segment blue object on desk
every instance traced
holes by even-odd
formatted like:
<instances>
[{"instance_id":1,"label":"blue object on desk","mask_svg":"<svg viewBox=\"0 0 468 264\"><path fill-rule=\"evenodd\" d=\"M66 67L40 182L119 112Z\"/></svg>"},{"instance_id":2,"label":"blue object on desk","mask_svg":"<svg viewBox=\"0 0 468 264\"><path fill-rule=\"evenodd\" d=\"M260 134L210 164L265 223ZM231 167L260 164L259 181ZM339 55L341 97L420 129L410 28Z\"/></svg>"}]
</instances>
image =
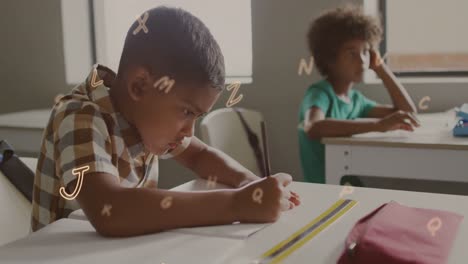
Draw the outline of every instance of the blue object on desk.
<instances>
[{"instance_id":1,"label":"blue object on desk","mask_svg":"<svg viewBox=\"0 0 468 264\"><path fill-rule=\"evenodd\" d=\"M457 111L457 116L463 119L464 120L468 120L468 113L463 111Z\"/></svg>"},{"instance_id":2,"label":"blue object on desk","mask_svg":"<svg viewBox=\"0 0 468 264\"><path fill-rule=\"evenodd\" d=\"M460 108L456 110L456 115L464 120L468 120L468 103L464 104L460 107Z\"/></svg>"},{"instance_id":3,"label":"blue object on desk","mask_svg":"<svg viewBox=\"0 0 468 264\"><path fill-rule=\"evenodd\" d=\"M460 119L457 123L453 129L453 135L456 136L462 137L464 136L468 136L468 117L465 119Z\"/></svg>"}]
</instances>

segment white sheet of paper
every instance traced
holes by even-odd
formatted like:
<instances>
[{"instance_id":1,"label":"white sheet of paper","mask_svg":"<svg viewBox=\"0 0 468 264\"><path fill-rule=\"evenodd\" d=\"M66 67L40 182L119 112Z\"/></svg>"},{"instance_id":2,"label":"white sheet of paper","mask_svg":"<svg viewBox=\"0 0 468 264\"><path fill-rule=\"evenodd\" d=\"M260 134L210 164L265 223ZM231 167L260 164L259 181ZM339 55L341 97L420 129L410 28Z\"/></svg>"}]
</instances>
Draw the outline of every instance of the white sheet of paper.
<instances>
[{"instance_id":1,"label":"white sheet of paper","mask_svg":"<svg viewBox=\"0 0 468 264\"><path fill-rule=\"evenodd\" d=\"M231 257L244 245L243 241L233 239L214 237L202 237L193 235L168 232L125 238L106 238L98 235L88 221L69 219L61 219L25 238L0 247L0 263L17 264L31 263L46 264L71 263L76 264L99 263L111 263L118 264L122 263L155 264L172 264L193 263L216 264L225 263Z\"/></svg>"},{"instance_id":2,"label":"white sheet of paper","mask_svg":"<svg viewBox=\"0 0 468 264\"><path fill-rule=\"evenodd\" d=\"M236 239L246 239L255 233L259 231L270 224L237 224L227 225L209 226L203 227L183 228L170 230L169 232L175 232L187 234L215 237L229 238ZM78 220L87 220L87 219L82 210L76 210L70 214L68 218Z\"/></svg>"},{"instance_id":3,"label":"white sheet of paper","mask_svg":"<svg viewBox=\"0 0 468 264\"><path fill-rule=\"evenodd\" d=\"M270 224L243 224L235 223L237 224L227 225L209 226L203 227L185 228L175 229L168 232L174 232L195 235L207 236L212 237L219 237L226 238L239 239L243 240L249 237L269 225Z\"/></svg>"}]
</instances>

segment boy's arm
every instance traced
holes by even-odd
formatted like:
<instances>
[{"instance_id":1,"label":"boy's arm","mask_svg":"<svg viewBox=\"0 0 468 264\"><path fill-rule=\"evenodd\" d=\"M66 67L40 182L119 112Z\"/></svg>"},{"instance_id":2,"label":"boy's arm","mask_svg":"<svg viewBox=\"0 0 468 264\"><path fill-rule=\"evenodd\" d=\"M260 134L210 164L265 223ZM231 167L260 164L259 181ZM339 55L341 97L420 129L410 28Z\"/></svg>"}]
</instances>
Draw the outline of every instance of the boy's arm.
<instances>
[{"instance_id":1,"label":"boy's arm","mask_svg":"<svg viewBox=\"0 0 468 264\"><path fill-rule=\"evenodd\" d=\"M83 177L83 185L77 199L80 206L98 233L105 236L130 236L158 232L173 228L181 227L232 223L235 219L231 203L233 190L226 190L214 192L203 192L195 193L177 192L148 188L121 188L116 177L107 173L92 173ZM74 186L73 182L68 186Z\"/></svg>"},{"instance_id":2,"label":"boy's arm","mask_svg":"<svg viewBox=\"0 0 468 264\"><path fill-rule=\"evenodd\" d=\"M241 187L252 181L260 179L261 178L257 176L226 154L221 151L207 145L196 137L192 137L190 144L182 153L173 158L203 178L207 179L211 176L215 176L218 183L219 182L234 187Z\"/></svg>"},{"instance_id":3,"label":"boy's arm","mask_svg":"<svg viewBox=\"0 0 468 264\"><path fill-rule=\"evenodd\" d=\"M417 109L414 103L409 95L406 90L393 73L383 61L377 51L371 49L371 57L370 68L375 71L378 77L382 80L384 85L387 89L389 93L394 107L393 111L387 107L383 107L384 109L374 111L380 112L384 111L386 113L401 110L406 112L410 112L417 113Z\"/></svg>"},{"instance_id":4,"label":"boy's arm","mask_svg":"<svg viewBox=\"0 0 468 264\"><path fill-rule=\"evenodd\" d=\"M82 188L76 199L87 217L98 233L104 236L120 237L131 236L153 233L175 228L212 225L230 224L236 221L247 222L271 222L277 220L282 210L287 210L293 207L286 199L284 188L292 181L291 175L279 174L269 177L235 190L222 190L198 192L179 192L148 188L131 188L121 187L119 181L116 176L106 173L95 172L84 176ZM252 199L252 194L257 188L262 190L261 203L257 203ZM74 188L75 180L68 185L68 191Z\"/></svg>"}]
</instances>

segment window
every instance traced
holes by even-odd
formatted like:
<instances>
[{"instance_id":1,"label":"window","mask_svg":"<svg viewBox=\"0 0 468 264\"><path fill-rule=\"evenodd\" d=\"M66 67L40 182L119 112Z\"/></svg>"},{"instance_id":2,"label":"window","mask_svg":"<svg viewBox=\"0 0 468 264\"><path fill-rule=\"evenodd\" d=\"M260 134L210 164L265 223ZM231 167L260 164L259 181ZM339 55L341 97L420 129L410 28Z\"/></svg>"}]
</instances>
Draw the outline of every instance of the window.
<instances>
[{"instance_id":1,"label":"window","mask_svg":"<svg viewBox=\"0 0 468 264\"><path fill-rule=\"evenodd\" d=\"M468 26L468 17L465 12L468 8L468 2L463 0L449 0L445 1L435 0L413 0L409 1L401 0L364 0L364 7L367 13L381 17L384 28L384 38L380 47L382 55L386 55L386 62L398 77L404 77L453 77L468 77L468 34L463 34L463 29Z\"/></svg>"},{"instance_id":2,"label":"window","mask_svg":"<svg viewBox=\"0 0 468 264\"><path fill-rule=\"evenodd\" d=\"M86 0L72 1L62 0L62 16L64 41L65 63L68 84L81 82L88 73L92 64L97 63L104 64L117 72L121 52L127 31L136 18L142 15L145 10L162 5L182 8L190 12L202 20L210 30L219 44L225 58L227 83L237 81L249 84L252 80L252 41L251 4L250 0L238 0L234 1L226 0L141 0L137 1L125 0Z\"/></svg>"}]
</instances>

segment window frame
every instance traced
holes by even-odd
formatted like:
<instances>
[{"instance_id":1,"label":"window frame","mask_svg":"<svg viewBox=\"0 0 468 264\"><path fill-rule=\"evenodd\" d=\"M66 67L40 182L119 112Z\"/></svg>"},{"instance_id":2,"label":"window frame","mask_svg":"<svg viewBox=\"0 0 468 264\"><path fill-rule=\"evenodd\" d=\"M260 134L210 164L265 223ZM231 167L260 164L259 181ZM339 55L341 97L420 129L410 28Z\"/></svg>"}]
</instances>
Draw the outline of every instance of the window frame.
<instances>
[{"instance_id":1,"label":"window frame","mask_svg":"<svg viewBox=\"0 0 468 264\"><path fill-rule=\"evenodd\" d=\"M464 71L449 70L445 71L430 70L426 71L393 71L397 77L468 77L468 70ZM380 45L380 50L381 54L386 54L387 50L387 21L388 17L387 12L387 0L379 0L378 7L383 29L383 39ZM387 59L386 57L385 62L388 63Z\"/></svg>"},{"instance_id":2,"label":"window frame","mask_svg":"<svg viewBox=\"0 0 468 264\"><path fill-rule=\"evenodd\" d=\"M61 0L62 37L64 60L65 76L65 80L68 85L75 85L83 82L83 77L88 75L91 67L98 62L99 52L97 37L97 23L95 17L95 13L100 11L95 6L97 0L77 0L75 1ZM251 29L250 54L250 73L240 75L233 72L230 75L226 74L225 79L226 85L234 83L249 84L253 83L253 72L254 74L253 63L254 58L253 49L253 21L251 21Z\"/></svg>"}]
</instances>

